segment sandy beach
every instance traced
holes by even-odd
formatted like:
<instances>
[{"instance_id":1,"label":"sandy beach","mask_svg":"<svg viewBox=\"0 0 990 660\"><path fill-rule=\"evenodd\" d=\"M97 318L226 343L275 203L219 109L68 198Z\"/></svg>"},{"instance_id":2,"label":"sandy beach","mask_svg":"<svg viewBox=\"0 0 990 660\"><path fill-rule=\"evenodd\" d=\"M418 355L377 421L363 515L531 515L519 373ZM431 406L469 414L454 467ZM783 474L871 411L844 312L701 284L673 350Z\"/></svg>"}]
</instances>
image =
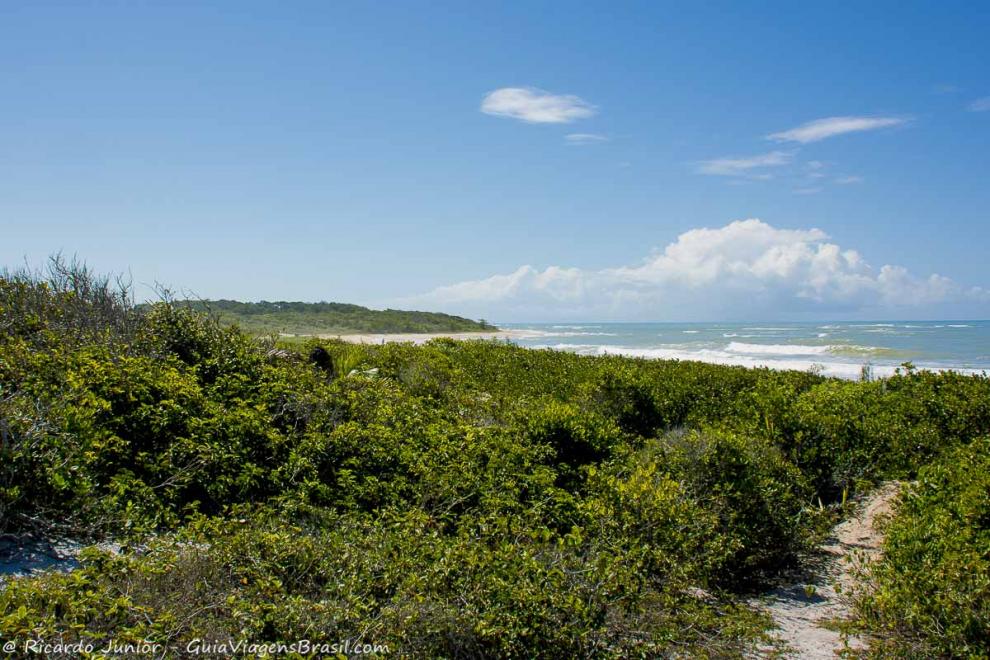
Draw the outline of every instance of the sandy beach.
<instances>
[{"instance_id":1,"label":"sandy beach","mask_svg":"<svg viewBox=\"0 0 990 660\"><path fill-rule=\"evenodd\" d=\"M373 344L400 342L419 344L438 338L448 338L456 340L481 340L502 339L509 340L532 336L532 333L522 330L500 330L491 332L411 333L383 334L322 334L313 336L322 339L338 339L352 343Z\"/></svg>"}]
</instances>

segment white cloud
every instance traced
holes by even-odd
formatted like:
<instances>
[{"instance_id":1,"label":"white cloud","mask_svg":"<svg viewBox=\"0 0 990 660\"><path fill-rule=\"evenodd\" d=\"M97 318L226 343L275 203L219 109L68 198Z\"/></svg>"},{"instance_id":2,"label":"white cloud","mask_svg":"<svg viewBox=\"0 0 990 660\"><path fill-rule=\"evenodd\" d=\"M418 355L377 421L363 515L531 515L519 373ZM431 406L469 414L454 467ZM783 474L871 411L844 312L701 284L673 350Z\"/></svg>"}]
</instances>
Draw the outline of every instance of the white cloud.
<instances>
[{"instance_id":1,"label":"white cloud","mask_svg":"<svg viewBox=\"0 0 990 660\"><path fill-rule=\"evenodd\" d=\"M862 183L865 180L859 176L841 176L834 179L835 184L845 185Z\"/></svg>"},{"instance_id":2,"label":"white cloud","mask_svg":"<svg viewBox=\"0 0 990 660\"><path fill-rule=\"evenodd\" d=\"M819 186L806 186L804 187L796 188L793 192L800 195L810 195L819 193L823 191L823 188Z\"/></svg>"},{"instance_id":3,"label":"white cloud","mask_svg":"<svg viewBox=\"0 0 990 660\"><path fill-rule=\"evenodd\" d=\"M593 116L596 111L595 107L575 95L557 95L540 89L528 87L524 88L507 87L492 91L485 96L480 107L481 111L487 114L508 117L531 123L568 123Z\"/></svg>"},{"instance_id":4,"label":"white cloud","mask_svg":"<svg viewBox=\"0 0 990 660\"><path fill-rule=\"evenodd\" d=\"M495 275L483 280L463 282L435 289L430 295L446 302L455 303L476 300L486 300L497 301L512 297L517 294L528 278L532 277L538 272L530 266L526 265L507 275Z\"/></svg>"},{"instance_id":5,"label":"white cloud","mask_svg":"<svg viewBox=\"0 0 990 660\"><path fill-rule=\"evenodd\" d=\"M704 161L699 164L697 171L702 174L722 176L740 176L752 178L772 178L769 173L756 171L766 168L782 166L791 162L792 154L781 151L773 151L768 153L745 157L725 157Z\"/></svg>"},{"instance_id":6,"label":"white cloud","mask_svg":"<svg viewBox=\"0 0 990 660\"><path fill-rule=\"evenodd\" d=\"M766 138L782 142L796 142L805 144L848 133L875 130L883 128L901 125L907 122L905 118L891 117L871 117L842 116L819 119L809 122L788 130L771 134Z\"/></svg>"},{"instance_id":7,"label":"white cloud","mask_svg":"<svg viewBox=\"0 0 990 660\"><path fill-rule=\"evenodd\" d=\"M844 313L956 302L990 302L990 292L980 288L965 290L940 274L919 279L900 266L885 265L875 271L856 251L838 247L819 229L779 229L757 219L735 221L721 228L697 228L683 233L674 241L636 265L594 270L553 266L542 270L527 265L507 274L440 287L426 294L403 300L403 304L424 306L491 317L518 318L679 319L746 316L769 317L803 312Z\"/></svg>"},{"instance_id":8,"label":"white cloud","mask_svg":"<svg viewBox=\"0 0 990 660\"><path fill-rule=\"evenodd\" d=\"M973 112L979 112L990 111L990 96L974 100L974 101L969 104L968 109Z\"/></svg>"},{"instance_id":9,"label":"white cloud","mask_svg":"<svg viewBox=\"0 0 990 660\"><path fill-rule=\"evenodd\" d=\"M582 133L573 133L565 136L565 141L570 145L580 146L594 144L608 141L608 137L600 134Z\"/></svg>"}]
</instances>

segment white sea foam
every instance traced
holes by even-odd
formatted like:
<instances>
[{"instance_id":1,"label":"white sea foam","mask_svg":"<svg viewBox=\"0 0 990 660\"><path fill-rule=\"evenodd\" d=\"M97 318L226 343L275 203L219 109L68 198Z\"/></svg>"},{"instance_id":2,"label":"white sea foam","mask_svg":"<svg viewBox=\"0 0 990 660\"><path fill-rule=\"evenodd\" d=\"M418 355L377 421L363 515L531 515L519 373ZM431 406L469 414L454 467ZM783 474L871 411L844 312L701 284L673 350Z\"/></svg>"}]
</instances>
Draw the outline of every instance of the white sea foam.
<instances>
[{"instance_id":1,"label":"white sea foam","mask_svg":"<svg viewBox=\"0 0 990 660\"><path fill-rule=\"evenodd\" d=\"M732 341L725 349L731 353L735 353L765 355L782 355L786 356L795 355L818 355L832 353L835 347L830 345L818 346L797 345L785 344L756 344Z\"/></svg>"},{"instance_id":2,"label":"white sea foam","mask_svg":"<svg viewBox=\"0 0 990 660\"><path fill-rule=\"evenodd\" d=\"M955 328L966 328L973 327L967 324L948 324L948 327Z\"/></svg>"},{"instance_id":3,"label":"white sea foam","mask_svg":"<svg viewBox=\"0 0 990 660\"><path fill-rule=\"evenodd\" d=\"M550 332L545 336L562 337L596 336L607 336L611 337L618 336L617 333L601 332L566 331L562 331L560 332Z\"/></svg>"},{"instance_id":4,"label":"white sea foam","mask_svg":"<svg viewBox=\"0 0 990 660\"><path fill-rule=\"evenodd\" d=\"M725 350L731 353L740 354L778 356L823 355L863 355L883 352L885 349L879 347L848 344L811 345L785 344L757 344L738 342L730 342Z\"/></svg>"},{"instance_id":5,"label":"white sea foam","mask_svg":"<svg viewBox=\"0 0 990 660\"><path fill-rule=\"evenodd\" d=\"M669 347L657 348L636 348L612 345L566 344L555 344L541 347L574 352L583 355L617 355L653 359L699 361L708 363L750 367L762 367L779 370L815 371L824 375L853 380L860 378L864 366L863 362L818 361L810 359L771 357L767 355L754 355L736 354L714 349L689 349ZM897 367L890 365L871 365L872 374L877 377L888 377L894 375ZM987 373L981 369L951 368L956 372L970 375ZM936 371L951 370L945 367L928 367L918 365Z\"/></svg>"},{"instance_id":6,"label":"white sea foam","mask_svg":"<svg viewBox=\"0 0 990 660\"><path fill-rule=\"evenodd\" d=\"M688 350L669 348L635 348L607 345L602 346L567 344L557 344L548 348L571 351L585 355L619 355L652 359L700 361L708 363L749 367L763 367L780 370L791 370L806 371L814 369L826 375L849 379L859 378L862 370L862 364L841 362L819 362L809 359L786 359L763 356L732 354L722 351L710 349ZM879 376L893 375L894 367L874 367L874 373Z\"/></svg>"},{"instance_id":7,"label":"white sea foam","mask_svg":"<svg viewBox=\"0 0 990 660\"><path fill-rule=\"evenodd\" d=\"M617 333L605 332L595 332L567 330L555 331L530 328L524 328L516 331L521 339L529 339L549 337L568 337L591 336L607 336L612 337L617 336ZM555 328L560 327L569 327L567 326L551 326Z\"/></svg>"}]
</instances>

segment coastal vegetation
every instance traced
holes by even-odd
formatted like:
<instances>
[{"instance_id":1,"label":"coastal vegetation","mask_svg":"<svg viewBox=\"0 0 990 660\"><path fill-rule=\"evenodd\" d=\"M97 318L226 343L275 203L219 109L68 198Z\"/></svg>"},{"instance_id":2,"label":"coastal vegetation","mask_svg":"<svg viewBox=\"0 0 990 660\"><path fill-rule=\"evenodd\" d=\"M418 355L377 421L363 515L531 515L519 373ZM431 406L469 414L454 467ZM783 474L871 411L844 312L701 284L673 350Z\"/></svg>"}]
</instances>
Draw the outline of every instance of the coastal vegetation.
<instances>
[{"instance_id":1,"label":"coastal vegetation","mask_svg":"<svg viewBox=\"0 0 990 660\"><path fill-rule=\"evenodd\" d=\"M245 332L256 335L275 333L298 335L324 335L374 333L405 333L474 332L493 331L498 329L484 320L478 321L441 313L387 309L373 310L359 305L330 302L309 303L280 301L242 302L230 300L182 300L174 304L217 316L224 323L236 324Z\"/></svg>"},{"instance_id":2,"label":"coastal vegetation","mask_svg":"<svg viewBox=\"0 0 990 660\"><path fill-rule=\"evenodd\" d=\"M120 552L87 548L76 571L8 580L0 592L0 637L156 643L180 650L196 640L364 640L410 656L739 656L767 640L768 619L746 603L819 542L856 496L886 478L911 481L869 588L860 595L860 625L879 636L875 654L987 655L988 586L990 378L905 370L891 378L849 383L806 373L525 349L493 341L360 345L318 340L286 347L180 302L133 307L125 286L56 259L46 275L16 272L0 276L0 533L117 541Z\"/></svg>"},{"instance_id":3,"label":"coastal vegetation","mask_svg":"<svg viewBox=\"0 0 990 660\"><path fill-rule=\"evenodd\" d=\"M899 657L987 657L990 652L990 438L984 437L967 445L955 448L933 463L921 469L916 482L905 487L898 516L887 526L882 560L873 565L865 577L867 586L859 599L860 627L874 634L877 652Z\"/></svg>"}]
</instances>

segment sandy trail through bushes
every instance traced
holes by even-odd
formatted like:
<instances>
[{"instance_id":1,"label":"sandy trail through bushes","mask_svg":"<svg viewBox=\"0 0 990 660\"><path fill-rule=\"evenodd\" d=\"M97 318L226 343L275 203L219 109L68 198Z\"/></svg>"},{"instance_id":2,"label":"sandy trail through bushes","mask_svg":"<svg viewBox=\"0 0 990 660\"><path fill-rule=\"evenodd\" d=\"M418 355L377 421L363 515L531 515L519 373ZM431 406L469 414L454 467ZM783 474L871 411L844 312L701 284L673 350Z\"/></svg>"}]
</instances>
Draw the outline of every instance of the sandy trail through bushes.
<instances>
[{"instance_id":1,"label":"sandy trail through bushes","mask_svg":"<svg viewBox=\"0 0 990 660\"><path fill-rule=\"evenodd\" d=\"M841 633L822 627L827 621L848 616L851 612L851 603L848 595L855 584L855 568L873 560L878 554L884 537L877 529L877 523L892 510L892 504L901 488L898 482L888 482L861 501L857 514L836 526L831 537L819 548L823 553L820 560L811 565L801 581L777 588L756 603L772 616L777 627L774 636L789 647L786 657L818 659L834 658L845 649L862 649L866 647L865 639L854 637L845 640Z\"/></svg>"}]
</instances>

